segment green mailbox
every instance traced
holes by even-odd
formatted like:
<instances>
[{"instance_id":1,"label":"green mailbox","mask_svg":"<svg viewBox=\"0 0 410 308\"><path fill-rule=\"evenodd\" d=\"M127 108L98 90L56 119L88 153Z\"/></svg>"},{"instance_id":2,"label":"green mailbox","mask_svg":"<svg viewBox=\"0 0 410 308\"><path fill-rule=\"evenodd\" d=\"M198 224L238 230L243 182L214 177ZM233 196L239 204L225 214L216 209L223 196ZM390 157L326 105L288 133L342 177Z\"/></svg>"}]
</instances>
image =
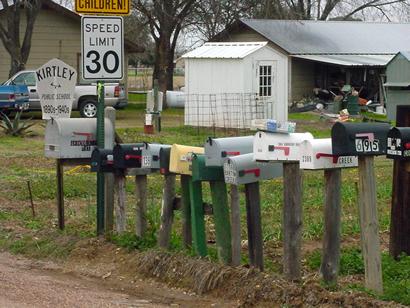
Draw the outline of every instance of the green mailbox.
<instances>
[{"instance_id":1,"label":"green mailbox","mask_svg":"<svg viewBox=\"0 0 410 308\"><path fill-rule=\"evenodd\" d=\"M190 184L191 216L192 233L193 243L196 253L201 256L205 256L207 252L205 229L204 210L202 192L202 182L209 182L211 192L213 208L213 213L215 228L218 257L220 261L226 264L231 263L231 235L230 220L226 185L224 179L223 166L205 166L205 155L201 154L192 154L192 180Z\"/></svg>"}]
</instances>

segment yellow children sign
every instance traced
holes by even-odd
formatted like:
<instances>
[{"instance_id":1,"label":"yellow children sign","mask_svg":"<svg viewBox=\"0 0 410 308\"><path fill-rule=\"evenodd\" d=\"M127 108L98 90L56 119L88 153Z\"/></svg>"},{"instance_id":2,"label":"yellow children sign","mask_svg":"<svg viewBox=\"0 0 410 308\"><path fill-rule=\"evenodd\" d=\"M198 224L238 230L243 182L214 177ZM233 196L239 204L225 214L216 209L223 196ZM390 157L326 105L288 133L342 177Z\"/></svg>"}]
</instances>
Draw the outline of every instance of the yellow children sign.
<instances>
[{"instance_id":1,"label":"yellow children sign","mask_svg":"<svg viewBox=\"0 0 410 308\"><path fill-rule=\"evenodd\" d=\"M117 15L130 15L130 0L75 0L75 12L83 14L96 14Z\"/></svg>"}]
</instances>

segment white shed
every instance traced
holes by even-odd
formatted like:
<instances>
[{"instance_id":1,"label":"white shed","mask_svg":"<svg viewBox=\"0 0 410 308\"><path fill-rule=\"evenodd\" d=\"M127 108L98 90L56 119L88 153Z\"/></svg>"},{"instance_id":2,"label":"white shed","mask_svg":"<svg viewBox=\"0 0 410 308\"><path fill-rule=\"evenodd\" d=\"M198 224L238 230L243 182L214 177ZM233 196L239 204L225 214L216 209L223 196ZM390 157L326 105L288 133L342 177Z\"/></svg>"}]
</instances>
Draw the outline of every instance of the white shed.
<instances>
[{"instance_id":1,"label":"white shed","mask_svg":"<svg viewBox=\"0 0 410 308\"><path fill-rule=\"evenodd\" d=\"M196 126L209 126L239 128L249 127L251 120L257 118L271 118L283 121L287 120L288 98L288 57L278 52L269 46L267 42L219 42L215 43L208 43L182 56L185 62L185 91L186 95L185 112L185 124Z\"/></svg>"}]
</instances>

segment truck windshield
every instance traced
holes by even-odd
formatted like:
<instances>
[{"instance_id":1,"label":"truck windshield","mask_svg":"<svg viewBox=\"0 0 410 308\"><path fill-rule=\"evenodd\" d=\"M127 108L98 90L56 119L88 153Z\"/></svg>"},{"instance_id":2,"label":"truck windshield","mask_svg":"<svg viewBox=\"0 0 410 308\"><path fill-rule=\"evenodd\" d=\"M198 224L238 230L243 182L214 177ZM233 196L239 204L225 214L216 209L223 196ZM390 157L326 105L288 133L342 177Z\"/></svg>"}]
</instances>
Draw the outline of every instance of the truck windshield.
<instances>
[{"instance_id":1,"label":"truck windshield","mask_svg":"<svg viewBox=\"0 0 410 308\"><path fill-rule=\"evenodd\" d=\"M35 86L36 85L35 74L32 72L27 72L19 75L14 78L13 83L19 85Z\"/></svg>"}]
</instances>

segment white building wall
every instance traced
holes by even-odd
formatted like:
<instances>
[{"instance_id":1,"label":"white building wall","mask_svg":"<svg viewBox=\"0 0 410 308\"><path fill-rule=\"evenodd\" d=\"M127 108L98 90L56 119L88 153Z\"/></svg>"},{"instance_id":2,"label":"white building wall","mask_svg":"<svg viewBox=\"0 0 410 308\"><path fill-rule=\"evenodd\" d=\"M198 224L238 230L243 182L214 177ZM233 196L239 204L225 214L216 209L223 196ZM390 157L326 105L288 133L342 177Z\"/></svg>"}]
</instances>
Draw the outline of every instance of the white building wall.
<instances>
[{"instance_id":1,"label":"white building wall","mask_svg":"<svg viewBox=\"0 0 410 308\"><path fill-rule=\"evenodd\" d=\"M252 118L264 118L268 116L283 121L287 120L288 98L288 57L267 46L241 59L213 58L212 59L192 58L185 59L185 91L186 95L185 116L185 124L196 126L210 126L239 128L248 127ZM275 61L276 73L274 77L274 86L272 90L275 95L273 101L263 107L264 102L260 99L256 99L258 91L258 61Z\"/></svg>"}]
</instances>

